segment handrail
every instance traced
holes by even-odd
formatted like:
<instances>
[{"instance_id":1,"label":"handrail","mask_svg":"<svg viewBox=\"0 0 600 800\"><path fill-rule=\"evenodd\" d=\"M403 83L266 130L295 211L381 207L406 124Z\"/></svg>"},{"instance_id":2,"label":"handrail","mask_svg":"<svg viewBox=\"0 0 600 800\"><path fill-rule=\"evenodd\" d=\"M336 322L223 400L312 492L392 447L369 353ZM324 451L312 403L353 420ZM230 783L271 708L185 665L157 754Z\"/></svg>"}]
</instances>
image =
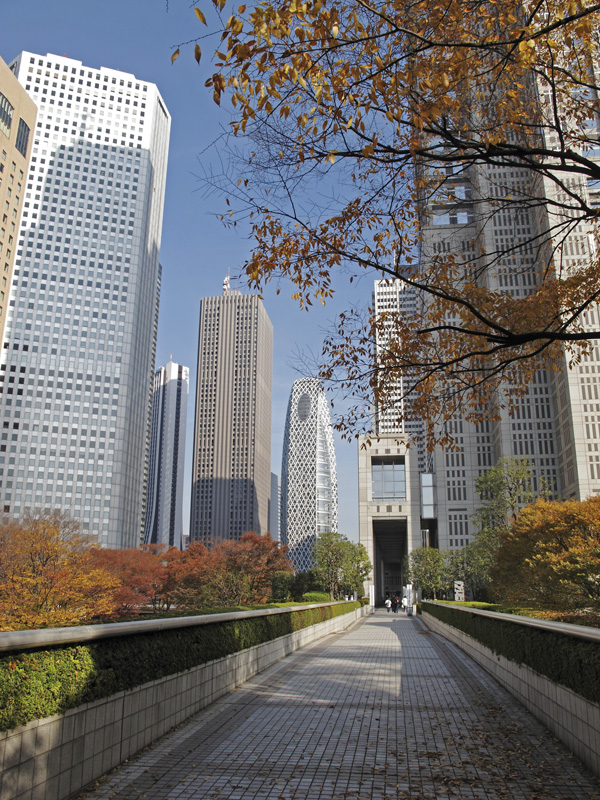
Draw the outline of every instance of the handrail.
<instances>
[{"instance_id":1,"label":"handrail","mask_svg":"<svg viewBox=\"0 0 600 800\"><path fill-rule=\"evenodd\" d=\"M503 619L518 624L561 633L575 637L585 639L591 641L600 642L600 629L560 622L556 622L501 612L490 611L436 601L426 600L428 601L421 601L422 606L429 603L496 619Z\"/></svg>"},{"instance_id":2,"label":"handrail","mask_svg":"<svg viewBox=\"0 0 600 800\"><path fill-rule=\"evenodd\" d=\"M335 605L351 601L337 601L333 602L321 603L249 611L225 612L214 614L123 622L55 628L0 632L0 652L29 649L64 644L70 644L142 633L196 626L225 621L271 615Z\"/></svg>"}]
</instances>

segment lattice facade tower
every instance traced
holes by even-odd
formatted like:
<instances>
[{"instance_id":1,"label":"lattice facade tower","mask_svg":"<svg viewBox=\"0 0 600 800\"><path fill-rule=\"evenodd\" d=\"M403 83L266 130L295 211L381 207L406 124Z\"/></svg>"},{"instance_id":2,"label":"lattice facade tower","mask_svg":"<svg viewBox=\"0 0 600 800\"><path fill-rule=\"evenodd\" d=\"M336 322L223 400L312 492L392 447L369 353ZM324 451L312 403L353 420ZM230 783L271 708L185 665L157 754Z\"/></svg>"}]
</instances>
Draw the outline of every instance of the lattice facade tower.
<instances>
[{"instance_id":1,"label":"lattice facade tower","mask_svg":"<svg viewBox=\"0 0 600 800\"><path fill-rule=\"evenodd\" d=\"M284 437L281 485L281 542L289 547L289 555L297 570L305 571L314 566L314 545L318 534L337 530L338 518L337 475L334 442L329 406L321 382L315 378L304 378L296 381L293 385L288 406Z\"/></svg>"}]
</instances>

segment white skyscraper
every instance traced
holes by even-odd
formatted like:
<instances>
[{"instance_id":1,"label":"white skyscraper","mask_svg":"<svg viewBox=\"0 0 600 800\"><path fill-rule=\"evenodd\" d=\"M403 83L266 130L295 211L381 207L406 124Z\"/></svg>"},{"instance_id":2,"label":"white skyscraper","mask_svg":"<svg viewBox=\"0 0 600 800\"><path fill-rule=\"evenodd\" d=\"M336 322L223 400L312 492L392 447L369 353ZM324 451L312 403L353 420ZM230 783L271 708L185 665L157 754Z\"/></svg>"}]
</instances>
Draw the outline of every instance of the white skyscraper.
<instances>
[{"instance_id":1,"label":"white skyscraper","mask_svg":"<svg viewBox=\"0 0 600 800\"><path fill-rule=\"evenodd\" d=\"M289 401L284 436L281 483L281 514L280 537L281 543L288 546L288 553L296 568L301 571L306 571L314 565L313 550L317 535L332 531L337 533L338 517L337 476L333 434L329 406L321 382L316 378L303 378L294 382Z\"/></svg>"},{"instance_id":2,"label":"white skyscraper","mask_svg":"<svg viewBox=\"0 0 600 800\"><path fill-rule=\"evenodd\" d=\"M160 274L159 258L170 117L156 87L117 70L89 68L67 57L21 53L10 67L39 108L0 369L0 411L5 437L0 447L2 508L17 516L29 508L62 509L81 521L103 547L131 547L140 543L148 452L150 409Z\"/></svg>"},{"instance_id":3,"label":"white skyscraper","mask_svg":"<svg viewBox=\"0 0 600 800\"><path fill-rule=\"evenodd\" d=\"M155 372L147 497L145 525L145 544L163 544L181 549L183 532L182 521L183 488L187 407L189 387L189 369L171 361Z\"/></svg>"}]
</instances>

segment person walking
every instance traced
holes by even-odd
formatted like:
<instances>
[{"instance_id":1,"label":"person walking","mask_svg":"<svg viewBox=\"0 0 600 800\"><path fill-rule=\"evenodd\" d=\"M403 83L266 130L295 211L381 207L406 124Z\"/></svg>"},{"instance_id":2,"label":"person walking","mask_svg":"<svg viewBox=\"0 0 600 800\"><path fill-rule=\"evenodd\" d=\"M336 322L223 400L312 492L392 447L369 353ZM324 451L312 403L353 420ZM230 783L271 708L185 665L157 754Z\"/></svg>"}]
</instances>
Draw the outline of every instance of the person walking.
<instances>
[{"instance_id":1,"label":"person walking","mask_svg":"<svg viewBox=\"0 0 600 800\"><path fill-rule=\"evenodd\" d=\"M402 601L402 607L403 611L407 612L407 607L408 603L407 598L406 596L403 596Z\"/></svg>"},{"instance_id":2,"label":"person walking","mask_svg":"<svg viewBox=\"0 0 600 800\"><path fill-rule=\"evenodd\" d=\"M394 595L391 600L391 605L392 611L393 613L397 613L397 607L398 603L397 601L397 597Z\"/></svg>"},{"instance_id":3,"label":"person walking","mask_svg":"<svg viewBox=\"0 0 600 800\"><path fill-rule=\"evenodd\" d=\"M388 613L389 613L392 605L392 602L390 598L388 596L385 601L385 605Z\"/></svg>"}]
</instances>

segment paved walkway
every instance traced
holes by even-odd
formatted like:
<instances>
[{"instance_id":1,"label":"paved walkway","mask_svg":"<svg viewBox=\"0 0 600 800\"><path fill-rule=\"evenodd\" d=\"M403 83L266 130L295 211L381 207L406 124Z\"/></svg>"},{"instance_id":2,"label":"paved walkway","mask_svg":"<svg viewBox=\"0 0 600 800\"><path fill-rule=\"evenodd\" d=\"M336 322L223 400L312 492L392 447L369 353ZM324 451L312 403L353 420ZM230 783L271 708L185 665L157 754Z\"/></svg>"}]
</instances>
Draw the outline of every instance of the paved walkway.
<instances>
[{"instance_id":1,"label":"paved walkway","mask_svg":"<svg viewBox=\"0 0 600 800\"><path fill-rule=\"evenodd\" d=\"M549 733L480 668L444 639L428 632L420 619L378 611L343 635L334 635L285 659L207 709L112 774L84 797L96 800L202 800L371 800L470 798L529 800L600 798L600 783Z\"/></svg>"}]
</instances>

